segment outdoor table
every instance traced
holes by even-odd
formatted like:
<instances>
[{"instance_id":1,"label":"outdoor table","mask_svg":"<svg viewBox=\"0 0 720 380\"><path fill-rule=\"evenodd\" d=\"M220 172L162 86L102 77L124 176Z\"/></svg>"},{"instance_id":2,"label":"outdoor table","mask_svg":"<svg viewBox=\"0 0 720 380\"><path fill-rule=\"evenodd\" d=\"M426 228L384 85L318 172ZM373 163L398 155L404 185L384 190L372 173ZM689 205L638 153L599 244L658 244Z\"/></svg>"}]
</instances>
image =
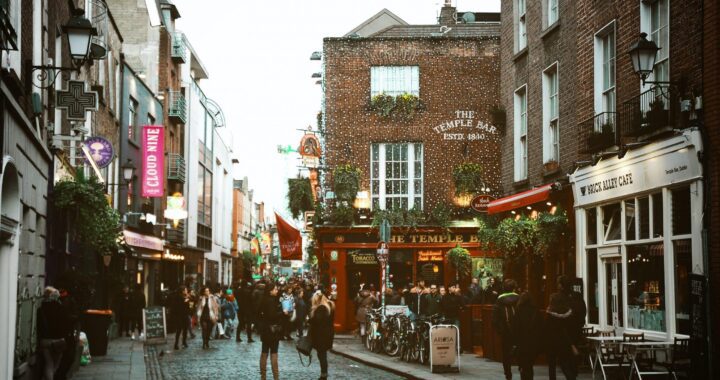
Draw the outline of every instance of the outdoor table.
<instances>
[{"instance_id":1,"label":"outdoor table","mask_svg":"<svg viewBox=\"0 0 720 380\"><path fill-rule=\"evenodd\" d=\"M604 379L608 379L604 367L614 366L621 367L623 366L622 360L620 363L604 363L602 359L602 349L613 346L618 346L618 353L622 353L623 338L616 336L602 337L604 336L592 336L585 338L592 344L595 349L595 358L590 357L593 379L595 375L595 369L599 366ZM592 350L590 354L592 356Z\"/></svg>"},{"instance_id":2,"label":"outdoor table","mask_svg":"<svg viewBox=\"0 0 720 380\"><path fill-rule=\"evenodd\" d=\"M631 380L634 372L638 375L638 379L642 379L642 375L658 375L662 374L671 375L671 372L668 368L662 371L652 370L642 372L637 364L637 357L640 352L650 352L654 354L657 351L666 351L674 345L674 342L670 341L645 341L643 342L623 342L622 347L630 360L630 375L629 377Z\"/></svg>"}]
</instances>

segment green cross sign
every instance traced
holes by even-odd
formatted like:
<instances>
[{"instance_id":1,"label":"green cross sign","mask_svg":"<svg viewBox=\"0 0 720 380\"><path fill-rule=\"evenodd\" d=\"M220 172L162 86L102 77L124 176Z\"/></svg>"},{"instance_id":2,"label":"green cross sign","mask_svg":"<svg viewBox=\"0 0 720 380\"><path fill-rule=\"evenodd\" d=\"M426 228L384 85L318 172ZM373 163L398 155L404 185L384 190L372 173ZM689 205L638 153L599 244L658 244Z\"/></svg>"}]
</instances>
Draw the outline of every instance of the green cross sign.
<instances>
[{"instance_id":1,"label":"green cross sign","mask_svg":"<svg viewBox=\"0 0 720 380\"><path fill-rule=\"evenodd\" d=\"M65 109L67 114L67 119L71 121L85 121L86 110L97 110L97 93L93 91L89 92L85 91L85 82L81 81L68 81L68 90L60 90L56 92L56 109Z\"/></svg>"}]
</instances>

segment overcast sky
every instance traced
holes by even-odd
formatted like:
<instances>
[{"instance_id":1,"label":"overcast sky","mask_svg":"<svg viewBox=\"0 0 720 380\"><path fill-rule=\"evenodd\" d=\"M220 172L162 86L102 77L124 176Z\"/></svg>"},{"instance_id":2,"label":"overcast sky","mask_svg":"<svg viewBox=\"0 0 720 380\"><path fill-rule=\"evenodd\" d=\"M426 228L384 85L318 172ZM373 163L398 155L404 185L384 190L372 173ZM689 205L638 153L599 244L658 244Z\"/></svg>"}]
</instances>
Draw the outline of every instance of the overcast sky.
<instances>
[{"instance_id":1,"label":"overcast sky","mask_svg":"<svg viewBox=\"0 0 720 380\"><path fill-rule=\"evenodd\" d=\"M444 0L173 0L181 15L176 27L184 32L209 73L209 78L200 84L208 97L216 101L224 111L235 155L240 161L235 174L237 178L248 177L250 187L255 190L255 201L265 201L267 210L284 210L286 206L287 177L297 175L297 154L286 156L277 153L277 145L297 147L302 134L299 130L315 124L315 117L320 108L321 92L311 75L321 69L319 61L309 61L312 51L322 51L322 38L342 36L384 8L388 9L410 24L434 24ZM501 0L452 0L458 11L499 11Z\"/></svg>"}]
</instances>

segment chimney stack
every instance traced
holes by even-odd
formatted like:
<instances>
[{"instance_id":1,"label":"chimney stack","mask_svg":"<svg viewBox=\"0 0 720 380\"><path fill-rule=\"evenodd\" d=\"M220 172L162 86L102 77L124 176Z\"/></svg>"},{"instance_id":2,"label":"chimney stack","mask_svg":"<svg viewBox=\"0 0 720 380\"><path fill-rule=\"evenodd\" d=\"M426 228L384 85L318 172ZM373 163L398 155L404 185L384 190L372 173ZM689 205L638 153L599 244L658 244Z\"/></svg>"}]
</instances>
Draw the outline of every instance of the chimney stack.
<instances>
[{"instance_id":1,"label":"chimney stack","mask_svg":"<svg viewBox=\"0 0 720 380\"><path fill-rule=\"evenodd\" d=\"M456 17L456 8L451 5L451 0L445 0L444 6L441 9L440 15L438 21L439 25L450 26L456 24L455 15Z\"/></svg>"}]
</instances>

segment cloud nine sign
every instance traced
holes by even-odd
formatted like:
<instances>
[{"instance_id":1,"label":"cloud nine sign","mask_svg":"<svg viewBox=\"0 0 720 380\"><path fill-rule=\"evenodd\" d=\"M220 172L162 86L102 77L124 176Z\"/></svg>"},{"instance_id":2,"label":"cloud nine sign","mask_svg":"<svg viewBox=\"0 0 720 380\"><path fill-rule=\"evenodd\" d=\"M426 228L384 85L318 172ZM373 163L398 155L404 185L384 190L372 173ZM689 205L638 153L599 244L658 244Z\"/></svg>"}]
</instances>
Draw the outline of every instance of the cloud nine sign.
<instances>
[{"instance_id":1,"label":"cloud nine sign","mask_svg":"<svg viewBox=\"0 0 720 380\"><path fill-rule=\"evenodd\" d=\"M147 125L143 126L142 137L142 197L164 197L164 126L153 126Z\"/></svg>"}]
</instances>

